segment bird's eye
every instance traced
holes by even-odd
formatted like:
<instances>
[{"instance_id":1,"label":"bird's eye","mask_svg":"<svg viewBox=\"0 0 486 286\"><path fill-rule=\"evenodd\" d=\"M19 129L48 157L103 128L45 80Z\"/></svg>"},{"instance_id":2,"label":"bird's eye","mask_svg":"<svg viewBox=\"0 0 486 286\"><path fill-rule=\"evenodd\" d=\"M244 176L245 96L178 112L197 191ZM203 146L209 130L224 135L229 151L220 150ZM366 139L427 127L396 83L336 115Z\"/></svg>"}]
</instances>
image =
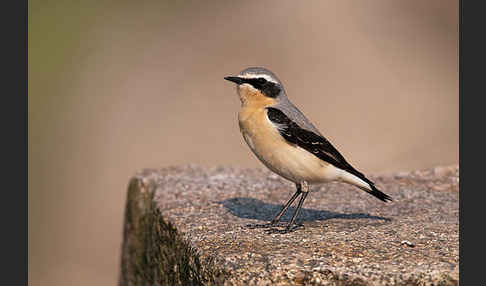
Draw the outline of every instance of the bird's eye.
<instances>
[{"instance_id":1,"label":"bird's eye","mask_svg":"<svg viewBox=\"0 0 486 286\"><path fill-rule=\"evenodd\" d=\"M266 83L266 79L262 78L258 78L258 83L262 85Z\"/></svg>"}]
</instances>

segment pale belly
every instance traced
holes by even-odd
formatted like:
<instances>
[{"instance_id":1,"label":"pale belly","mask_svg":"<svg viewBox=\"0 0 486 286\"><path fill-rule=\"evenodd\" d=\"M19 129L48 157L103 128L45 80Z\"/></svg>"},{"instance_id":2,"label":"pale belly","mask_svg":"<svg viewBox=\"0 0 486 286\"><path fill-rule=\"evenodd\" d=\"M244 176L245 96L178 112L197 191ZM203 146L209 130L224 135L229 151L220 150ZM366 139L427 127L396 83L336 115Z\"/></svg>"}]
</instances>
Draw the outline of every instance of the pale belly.
<instances>
[{"instance_id":1,"label":"pale belly","mask_svg":"<svg viewBox=\"0 0 486 286\"><path fill-rule=\"evenodd\" d=\"M287 143L281 136L278 131L266 117L266 113L260 114L257 113L249 118L240 119L240 128L245 140L253 152L264 165L277 174L287 179L296 183L304 181L315 184L327 182L339 179L341 174L341 170L321 160L312 154L303 149L292 144Z\"/></svg>"}]
</instances>

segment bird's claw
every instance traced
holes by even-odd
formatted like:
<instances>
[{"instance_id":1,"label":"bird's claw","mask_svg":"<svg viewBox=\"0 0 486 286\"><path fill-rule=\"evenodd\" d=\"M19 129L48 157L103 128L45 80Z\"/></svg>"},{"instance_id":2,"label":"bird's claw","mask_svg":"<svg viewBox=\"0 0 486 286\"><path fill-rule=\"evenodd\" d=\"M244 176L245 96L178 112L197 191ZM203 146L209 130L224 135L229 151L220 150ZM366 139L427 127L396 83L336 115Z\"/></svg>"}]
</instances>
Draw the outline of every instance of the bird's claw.
<instances>
[{"instance_id":1,"label":"bird's claw","mask_svg":"<svg viewBox=\"0 0 486 286\"><path fill-rule=\"evenodd\" d=\"M265 231L266 234L285 234L293 232L302 227L302 228L304 227L303 224L298 224L300 225L288 226L287 226L283 229L272 228Z\"/></svg>"},{"instance_id":2,"label":"bird's claw","mask_svg":"<svg viewBox=\"0 0 486 286\"><path fill-rule=\"evenodd\" d=\"M272 223L262 224L247 224L246 227L250 229L254 229L269 228L282 226L284 225L283 223L275 222L270 222Z\"/></svg>"}]
</instances>

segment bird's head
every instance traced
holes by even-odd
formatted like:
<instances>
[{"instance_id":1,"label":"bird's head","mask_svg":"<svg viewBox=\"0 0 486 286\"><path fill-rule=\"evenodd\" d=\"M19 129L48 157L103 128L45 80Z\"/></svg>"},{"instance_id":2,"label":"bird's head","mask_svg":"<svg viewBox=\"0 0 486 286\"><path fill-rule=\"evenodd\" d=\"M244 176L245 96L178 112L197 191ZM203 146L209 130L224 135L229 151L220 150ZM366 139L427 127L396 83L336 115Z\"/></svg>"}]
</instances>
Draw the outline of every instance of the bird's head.
<instances>
[{"instance_id":1,"label":"bird's head","mask_svg":"<svg viewBox=\"0 0 486 286\"><path fill-rule=\"evenodd\" d=\"M236 76L228 76L223 78L234 83L237 85L237 91L242 104L246 104L255 102L259 102L270 105L277 102L283 96L285 96L285 92L279 79L270 71L264 68L258 67L251 67L242 71Z\"/></svg>"}]
</instances>

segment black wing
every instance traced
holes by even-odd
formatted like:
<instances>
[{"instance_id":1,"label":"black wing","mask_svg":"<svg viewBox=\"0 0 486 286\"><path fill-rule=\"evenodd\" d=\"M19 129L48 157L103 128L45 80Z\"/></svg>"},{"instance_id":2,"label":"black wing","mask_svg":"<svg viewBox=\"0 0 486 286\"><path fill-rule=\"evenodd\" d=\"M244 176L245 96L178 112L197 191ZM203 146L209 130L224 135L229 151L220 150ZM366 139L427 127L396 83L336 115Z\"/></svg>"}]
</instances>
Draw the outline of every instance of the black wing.
<instances>
[{"instance_id":1,"label":"black wing","mask_svg":"<svg viewBox=\"0 0 486 286\"><path fill-rule=\"evenodd\" d=\"M345 159L327 139L311 131L303 129L285 115L281 110L271 107L267 107L267 113L269 120L277 125L279 132L283 138L290 143L298 146L306 150L322 160L331 164L356 176L369 184L372 189L371 191L365 190L366 191L383 201L391 200L391 198L377 189L372 182L348 163Z\"/></svg>"}]
</instances>

